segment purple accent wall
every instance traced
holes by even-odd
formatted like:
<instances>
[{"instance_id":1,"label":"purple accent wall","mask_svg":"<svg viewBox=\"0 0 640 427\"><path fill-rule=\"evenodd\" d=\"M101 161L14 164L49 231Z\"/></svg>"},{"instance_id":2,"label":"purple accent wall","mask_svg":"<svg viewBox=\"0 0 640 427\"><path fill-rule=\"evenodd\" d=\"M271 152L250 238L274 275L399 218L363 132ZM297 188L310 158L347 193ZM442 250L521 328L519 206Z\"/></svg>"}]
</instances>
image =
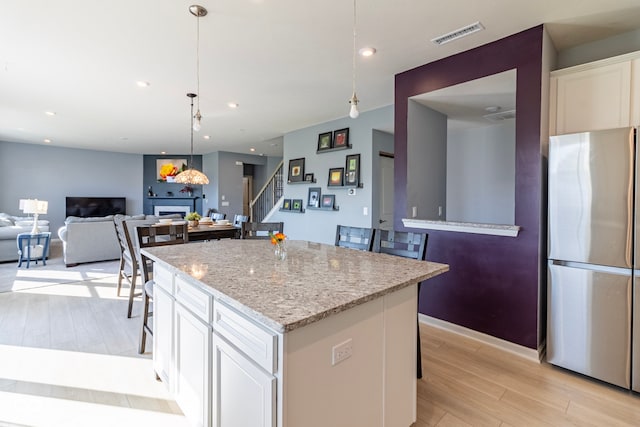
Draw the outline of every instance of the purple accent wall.
<instances>
[{"instance_id":1,"label":"purple accent wall","mask_svg":"<svg viewBox=\"0 0 640 427\"><path fill-rule=\"evenodd\" d=\"M543 26L539 26L497 41L396 75L395 80L395 212L394 226L398 230L407 230L400 221L407 213L407 113L408 97L512 69L517 68L516 119L516 167L515 223L522 227L517 238L439 231L428 231L427 260L450 264L449 272L428 281L423 285L419 301L419 312L533 349L538 348L538 303L541 257L545 255L539 246L541 222L542 171L540 145Z\"/></svg>"}]
</instances>

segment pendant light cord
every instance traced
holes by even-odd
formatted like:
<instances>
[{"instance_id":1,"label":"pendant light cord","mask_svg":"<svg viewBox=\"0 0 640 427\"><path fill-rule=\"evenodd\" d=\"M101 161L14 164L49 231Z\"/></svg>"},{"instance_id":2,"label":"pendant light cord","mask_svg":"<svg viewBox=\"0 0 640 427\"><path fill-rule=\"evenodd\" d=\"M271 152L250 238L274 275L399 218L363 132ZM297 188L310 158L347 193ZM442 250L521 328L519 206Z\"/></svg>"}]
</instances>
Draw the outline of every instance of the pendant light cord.
<instances>
[{"instance_id":1,"label":"pendant light cord","mask_svg":"<svg viewBox=\"0 0 640 427\"><path fill-rule=\"evenodd\" d=\"M191 122L190 131L191 135L190 136L190 164L188 168L191 169L195 168L194 167L193 162L193 131L194 133L193 126L194 117L193 114L193 105L194 107L193 98L195 97L191 97Z\"/></svg>"},{"instance_id":2,"label":"pendant light cord","mask_svg":"<svg viewBox=\"0 0 640 427\"><path fill-rule=\"evenodd\" d=\"M197 31L196 54L196 59L197 81L197 91L196 95L198 96L197 107L198 113L200 110L199 106L200 86L200 67L199 46L200 37L199 36L200 32L199 27L200 15L198 12L197 19Z\"/></svg>"},{"instance_id":3,"label":"pendant light cord","mask_svg":"<svg viewBox=\"0 0 640 427\"><path fill-rule=\"evenodd\" d=\"M352 93L355 94L356 90L356 22L356 0L353 0L353 37L352 72Z\"/></svg>"}]
</instances>

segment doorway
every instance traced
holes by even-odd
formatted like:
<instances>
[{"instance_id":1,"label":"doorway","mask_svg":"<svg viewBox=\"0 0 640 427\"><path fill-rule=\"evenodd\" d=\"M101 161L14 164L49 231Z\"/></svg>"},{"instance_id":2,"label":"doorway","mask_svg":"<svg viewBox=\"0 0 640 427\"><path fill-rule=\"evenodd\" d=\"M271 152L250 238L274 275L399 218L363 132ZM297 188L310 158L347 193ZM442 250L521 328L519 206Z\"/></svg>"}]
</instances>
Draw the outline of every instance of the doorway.
<instances>
[{"instance_id":1,"label":"doorway","mask_svg":"<svg viewBox=\"0 0 640 427\"><path fill-rule=\"evenodd\" d=\"M246 216L250 216L250 202L252 201L253 193L253 176L243 176L243 196L242 215Z\"/></svg>"},{"instance_id":2,"label":"doorway","mask_svg":"<svg viewBox=\"0 0 640 427\"><path fill-rule=\"evenodd\" d=\"M392 231L393 230L394 196L394 154L381 151L379 152L380 176L380 187L379 208L378 229Z\"/></svg>"}]
</instances>

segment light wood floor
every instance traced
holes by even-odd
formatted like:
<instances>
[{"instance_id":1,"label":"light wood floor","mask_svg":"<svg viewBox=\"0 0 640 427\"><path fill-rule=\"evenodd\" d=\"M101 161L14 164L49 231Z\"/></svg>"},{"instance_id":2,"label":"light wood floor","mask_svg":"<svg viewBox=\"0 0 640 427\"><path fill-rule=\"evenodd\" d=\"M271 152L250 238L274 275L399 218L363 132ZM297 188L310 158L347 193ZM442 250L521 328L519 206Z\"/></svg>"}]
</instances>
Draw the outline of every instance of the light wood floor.
<instances>
[{"instance_id":1,"label":"light wood floor","mask_svg":"<svg viewBox=\"0 0 640 427\"><path fill-rule=\"evenodd\" d=\"M421 324L421 335L424 378L418 382L418 420L414 427L435 426L600 426L640 426L640 395L546 364L535 363L473 340L429 326Z\"/></svg>"},{"instance_id":2,"label":"light wood floor","mask_svg":"<svg viewBox=\"0 0 640 427\"><path fill-rule=\"evenodd\" d=\"M115 277L67 284L59 284L14 292L0 293L0 426L172 426L187 425L176 403L153 376L150 351L141 357L137 353L140 302L136 302L133 319L126 319L127 298L115 296ZM545 364L537 364L475 341L425 325L421 325L424 378L418 382L418 421L413 427L438 426L640 426L640 396Z\"/></svg>"}]
</instances>

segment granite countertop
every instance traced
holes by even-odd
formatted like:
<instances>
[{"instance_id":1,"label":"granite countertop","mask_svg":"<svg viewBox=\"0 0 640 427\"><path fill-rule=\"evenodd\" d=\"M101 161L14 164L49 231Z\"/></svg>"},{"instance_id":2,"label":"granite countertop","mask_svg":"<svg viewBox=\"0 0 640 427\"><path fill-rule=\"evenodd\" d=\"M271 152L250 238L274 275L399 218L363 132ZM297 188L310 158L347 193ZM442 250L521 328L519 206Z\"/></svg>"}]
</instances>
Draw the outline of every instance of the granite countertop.
<instances>
[{"instance_id":1,"label":"granite countertop","mask_svg":"<svg viewBox=\"0 0 640 427\"><path fill-rule=\"evenodd\" d=\"M287 332L339 312L448 271L448 265L422 261L304 241L287 241L288 258L283 261L276 260L273 246L269 240L247 240L225 239L216 241L146 248L142 250L149 257L164 264L171 270L192 277L191 282L199 284L216 298L228 304L279 332Z\"/></svg>"}]
</instances>

